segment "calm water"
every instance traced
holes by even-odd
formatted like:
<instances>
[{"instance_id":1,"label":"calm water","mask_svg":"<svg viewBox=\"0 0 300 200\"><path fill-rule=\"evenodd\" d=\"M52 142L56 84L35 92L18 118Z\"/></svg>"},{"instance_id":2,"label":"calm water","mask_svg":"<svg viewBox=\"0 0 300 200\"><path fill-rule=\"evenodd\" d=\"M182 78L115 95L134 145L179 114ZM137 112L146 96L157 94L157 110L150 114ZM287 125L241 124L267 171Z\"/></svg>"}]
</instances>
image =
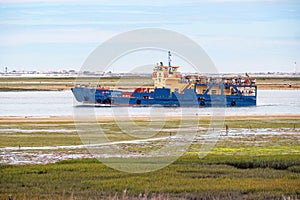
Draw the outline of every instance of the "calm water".
<instances>
[{"instance_id":1,"label":"calm water","mask_svg":"<svg viewBox=\"0 0 300 200\"><path fill-rule=\"evenodd\" d=\"M0 92L0 116L34 116L38 117L57 116L73 116L74 109L76 113L78 110L82 111L91 109L84 106L77 106L73 104L74 99L71 91L31 91L29 92ZM300 114L300 91L294 90L289 91L287 90L262 90L258 92L258 101L256 107L240 107L226 108L225 112L230 115L235 114ZM147 115L154 112L157 114L161 113L166 115L179 114L182 112L181 108L150 108L144 107L122 108L118 110L110 108L105 108L97 107L94 108L96 115L109 116L115 114L124 114L124 108L130 116ZM213 110L217 110L221 108L185 108L185 112L192 114L198 113L199 115L208 114L206 115L212 114Z\"/></svg>"}]
</instances>

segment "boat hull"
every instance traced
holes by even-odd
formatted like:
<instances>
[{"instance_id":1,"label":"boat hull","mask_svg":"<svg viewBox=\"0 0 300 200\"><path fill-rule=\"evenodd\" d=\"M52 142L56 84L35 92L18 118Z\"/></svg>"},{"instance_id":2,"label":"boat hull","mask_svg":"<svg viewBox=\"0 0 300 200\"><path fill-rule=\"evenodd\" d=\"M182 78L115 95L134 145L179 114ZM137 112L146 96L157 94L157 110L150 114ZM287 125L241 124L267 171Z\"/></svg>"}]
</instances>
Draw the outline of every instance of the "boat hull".
<instances>
[{"instance_id":1,"label":"boat hull","mask_svg":"<svg viewBox=\"0 0 300 200\"><path fill-rule=\"evenodd\" d=\"M72 91L76 100L84 104L90 104L98 106L140 106L145 107L149 106L168 107L229 107L256 106L256 94L249 96L245 96L240 94L234 95L202 95L198 94L192 89L187 89L182 93L172 92L168 89L163 88L155 89L154 92L134 92L130 95L124 95L123 91L117 90L107 90L97 89L82 87L74 87Z\"/></svg>"}]
</instances>

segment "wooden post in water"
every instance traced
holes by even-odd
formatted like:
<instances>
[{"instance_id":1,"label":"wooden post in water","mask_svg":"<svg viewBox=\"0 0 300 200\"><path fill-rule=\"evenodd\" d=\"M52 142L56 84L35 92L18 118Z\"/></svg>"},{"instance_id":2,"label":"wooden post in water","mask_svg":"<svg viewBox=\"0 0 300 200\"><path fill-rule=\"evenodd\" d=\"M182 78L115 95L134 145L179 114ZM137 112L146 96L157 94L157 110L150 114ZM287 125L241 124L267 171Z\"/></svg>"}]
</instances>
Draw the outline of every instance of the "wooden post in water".
<instances>
[{"instance_id":1,"label":"wooden post in water","mask_svg":"<svg viewBox=\"0 0 300 200\"><path fill-rule=\"evenodd\" d=\"M226 136L228 136L228 134L229 128L227 124L225 125L226 131Z\"/></svg>"}]
</instances>

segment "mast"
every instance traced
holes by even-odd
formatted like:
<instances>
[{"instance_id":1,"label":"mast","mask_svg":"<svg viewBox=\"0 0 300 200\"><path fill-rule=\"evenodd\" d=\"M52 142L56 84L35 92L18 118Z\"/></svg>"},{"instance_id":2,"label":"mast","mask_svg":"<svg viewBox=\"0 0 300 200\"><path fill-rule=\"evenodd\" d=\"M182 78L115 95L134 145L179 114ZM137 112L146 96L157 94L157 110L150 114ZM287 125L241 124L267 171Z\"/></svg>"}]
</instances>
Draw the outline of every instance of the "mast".
<instances>
[{"instance_id":1,"label":"mast","mask_svg":"<svg viewBox=\"0 0 300 200\"><path fill-rule=\"evenodd\" d=\"M168 66L171 67L172 58L171 57L171 53L172 52L168 51Z\"/></svg>"}]
</instances>

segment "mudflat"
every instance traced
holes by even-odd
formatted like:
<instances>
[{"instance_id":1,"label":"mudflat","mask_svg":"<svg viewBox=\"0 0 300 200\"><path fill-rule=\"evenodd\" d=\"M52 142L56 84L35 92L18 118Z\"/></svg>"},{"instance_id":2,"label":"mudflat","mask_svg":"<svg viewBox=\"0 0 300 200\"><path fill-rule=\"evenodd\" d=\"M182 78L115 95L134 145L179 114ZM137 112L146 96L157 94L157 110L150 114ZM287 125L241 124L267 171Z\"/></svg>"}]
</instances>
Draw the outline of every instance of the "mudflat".
<instances>
[{"instance_id":1,"label":"mudflat","mask_svg":"<svg viewBox=\"0 0 300 200\"><path fill-rule=\"evenodd\" d=\"M140 86L147 87L153 87L153 80L149 77L142 77L138 76L130 77L90 77L84 77L76 79L76 77L18 77L14 77L2 76L0 79L0 91L36 91L69 90L77 84L90 85L99 85L122 89L133 89ZM300 89L300 78L294 77L279 78L273 77L268 77L266 78L257 78L256 84L257 84L259 90L291 90Z\"/></svg>"}]
</instances>

